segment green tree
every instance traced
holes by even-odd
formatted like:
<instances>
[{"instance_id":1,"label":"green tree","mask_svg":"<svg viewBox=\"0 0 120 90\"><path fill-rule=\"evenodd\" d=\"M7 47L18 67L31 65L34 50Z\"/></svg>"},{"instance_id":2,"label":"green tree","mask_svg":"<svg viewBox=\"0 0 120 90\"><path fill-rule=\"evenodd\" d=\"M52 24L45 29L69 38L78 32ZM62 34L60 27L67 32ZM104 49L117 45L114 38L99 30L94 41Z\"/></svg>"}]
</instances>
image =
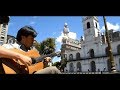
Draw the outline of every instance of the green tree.
<instances>
[{"instance_id":1,"label":"green tree","mask_svg":"<svg viewBox=\"0 0 120 90\"><path fill-rule=\"evenodd\" d=\"M56 45L55 42L55 38L47 38L47 39L42 41L40 44L40 53L43 54L49 54L55 52Z\"/></svg>"},{"instance_id":2,"label":"green tree","mask_svg":"<svg viewBox=\"0 0 120 90\"><path fill-rule=\"evenodd\" d=\"M40 43L38 43L37 41L32 45L36 47L35 48L39 51L40 51Z\"/></svg>"},{"instance_id":3,"label":"green tree","mask_svg":"<svg viewBox=\"0 0 120 90\"><path fill-rule=\"evenodd\" d=\"M61 63L59 62L55 62L55 64L54 62L52 66L56 66L59 70L61 66Z\"/></svg>"}]
</instances>

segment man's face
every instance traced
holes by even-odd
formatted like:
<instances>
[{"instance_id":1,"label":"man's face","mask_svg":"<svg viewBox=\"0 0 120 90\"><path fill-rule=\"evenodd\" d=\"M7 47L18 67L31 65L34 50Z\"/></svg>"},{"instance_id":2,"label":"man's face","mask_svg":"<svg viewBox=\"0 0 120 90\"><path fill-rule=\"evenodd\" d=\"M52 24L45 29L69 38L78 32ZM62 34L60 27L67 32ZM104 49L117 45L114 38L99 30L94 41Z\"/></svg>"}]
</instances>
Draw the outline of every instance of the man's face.
<instances>
[{"instance_id":1,"label":"man's face","mask_svg":"<svg viewBox=\"0 0 120 90\"><path fill-rule=\"evenodd\" d=\"M32 46L34 41L34 37L31 35L30 35L27 37L23 36L22 39L24 41L24 45L29 48L30 47Z\"/></svg>"}]
</instances>

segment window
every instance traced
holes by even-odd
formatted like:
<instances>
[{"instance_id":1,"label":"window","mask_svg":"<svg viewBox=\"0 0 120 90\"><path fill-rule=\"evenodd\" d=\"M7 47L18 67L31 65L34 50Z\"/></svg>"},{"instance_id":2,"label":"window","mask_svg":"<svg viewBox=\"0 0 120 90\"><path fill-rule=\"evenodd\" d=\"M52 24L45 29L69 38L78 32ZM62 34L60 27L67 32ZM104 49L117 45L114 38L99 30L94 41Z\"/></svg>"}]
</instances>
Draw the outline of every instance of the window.
<instances>
[{"instance_id":1,"label":"window","mask_svg":"<svg viewBox=\"0 0 120 90\"><path fill-rule=\"evenodd\" d=\"M93 58L94 58L94 50L92 48L90 51L90 57Z\"/></svg>"},{"instance_id":2,"label":"window","mask_svg":"<svg viewBox=\"0 0 120 90\"><path fill-rule=\"evenodd\" d=\"M90 28L90 22L87 22L87 29Z\"/></svg>"},{"instance_id":3,"label":"window","mask_svg":"<svg viewBox=\"0 0 120 90\"><path fill-rule=\"evenodd\" d=\"M71 53L69 56L69 60L73 60L73 55Z\"/></svg>"},{"instance_id":4,"label":"window","mask_svg":"<svg viewBox=\"0 0 120 90\"><path fill-rule=\"evenodd\" d=\"M96 27L97 29L97 23L95 21Z\"/></svg>"},{"instance_id":5,"label":"window","mask_svg":"<svg viewBox=\"0 0 120 90\"><path fill-rule=\"evenodd\" d=\"M67 54L64 54L64 58L67 59Z\"/></svg>"},{"instance_id":6,"label":"window","mask_svg":"<svg viewBox=\"0 0 120 90\"><path fill-rule=\"evenodd\" d=\"M77 72L80 72L81 70L81 63L79 61L77 64Z\"/></svg>"},{"instance_id":7,"label":"window","mask_svg":"<svg viewBox=\"0 0 120 90\"><path fill-rule=\"evenodd\" d=\"M120 54L120 45L118 45L117 48L117 53Z\"/></svg>"},{"instance_id":8,"label":"window","mask_svg":"<svg viewBox=\"0 0 120 90\"><path fill-rule=\"evenodd\" d=\"M80 58L80 53L78 53L80 52L76 53L76 60L79 60Z\"/></svg>"}]
</instances>

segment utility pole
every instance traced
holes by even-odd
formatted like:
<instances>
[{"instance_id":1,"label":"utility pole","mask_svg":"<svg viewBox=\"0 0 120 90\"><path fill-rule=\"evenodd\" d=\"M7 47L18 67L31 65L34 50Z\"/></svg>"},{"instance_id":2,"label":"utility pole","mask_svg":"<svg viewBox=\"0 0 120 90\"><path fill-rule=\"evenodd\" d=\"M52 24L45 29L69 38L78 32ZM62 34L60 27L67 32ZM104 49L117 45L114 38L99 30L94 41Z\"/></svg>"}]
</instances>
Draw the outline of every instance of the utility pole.
<instances>
[{"instance_id":1,"label":"utility pole","mask_svg":"<svg viewBox=\"0 0 120 90\"><path fill-rule=\"evenodd\" d=\"M111 65L111 71L109 72L114 73L116 72L115 63L113 57L113 55L110 41L108 32L108 28L106 23L106 19L104 15L103 17L105 28L106 39L107 41L109 53L108 56L109 54L110 65L111 63L110 67Z\"/></svg>"}]
</instances>

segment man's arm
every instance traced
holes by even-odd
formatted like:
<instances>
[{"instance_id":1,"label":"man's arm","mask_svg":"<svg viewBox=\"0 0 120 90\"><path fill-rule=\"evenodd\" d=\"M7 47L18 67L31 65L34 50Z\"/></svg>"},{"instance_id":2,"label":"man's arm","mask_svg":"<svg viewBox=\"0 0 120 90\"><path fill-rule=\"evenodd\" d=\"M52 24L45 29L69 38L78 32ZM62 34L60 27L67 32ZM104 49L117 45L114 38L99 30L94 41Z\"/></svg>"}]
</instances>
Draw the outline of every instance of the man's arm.
<instances>
[{"instance_id":1,"label":"man's arm","mask_svg":"<svg viewBox=\"0 0 120 90\"><path fill-rule=\"evenodd\" d=\"M25 56L19 53L12 51L1 46L0 47L0 56L5 58L16 59L20 60L22 63L26 65L26 64L31 65L32 61L30 57Z\"/></svg>"}]
</instances>

